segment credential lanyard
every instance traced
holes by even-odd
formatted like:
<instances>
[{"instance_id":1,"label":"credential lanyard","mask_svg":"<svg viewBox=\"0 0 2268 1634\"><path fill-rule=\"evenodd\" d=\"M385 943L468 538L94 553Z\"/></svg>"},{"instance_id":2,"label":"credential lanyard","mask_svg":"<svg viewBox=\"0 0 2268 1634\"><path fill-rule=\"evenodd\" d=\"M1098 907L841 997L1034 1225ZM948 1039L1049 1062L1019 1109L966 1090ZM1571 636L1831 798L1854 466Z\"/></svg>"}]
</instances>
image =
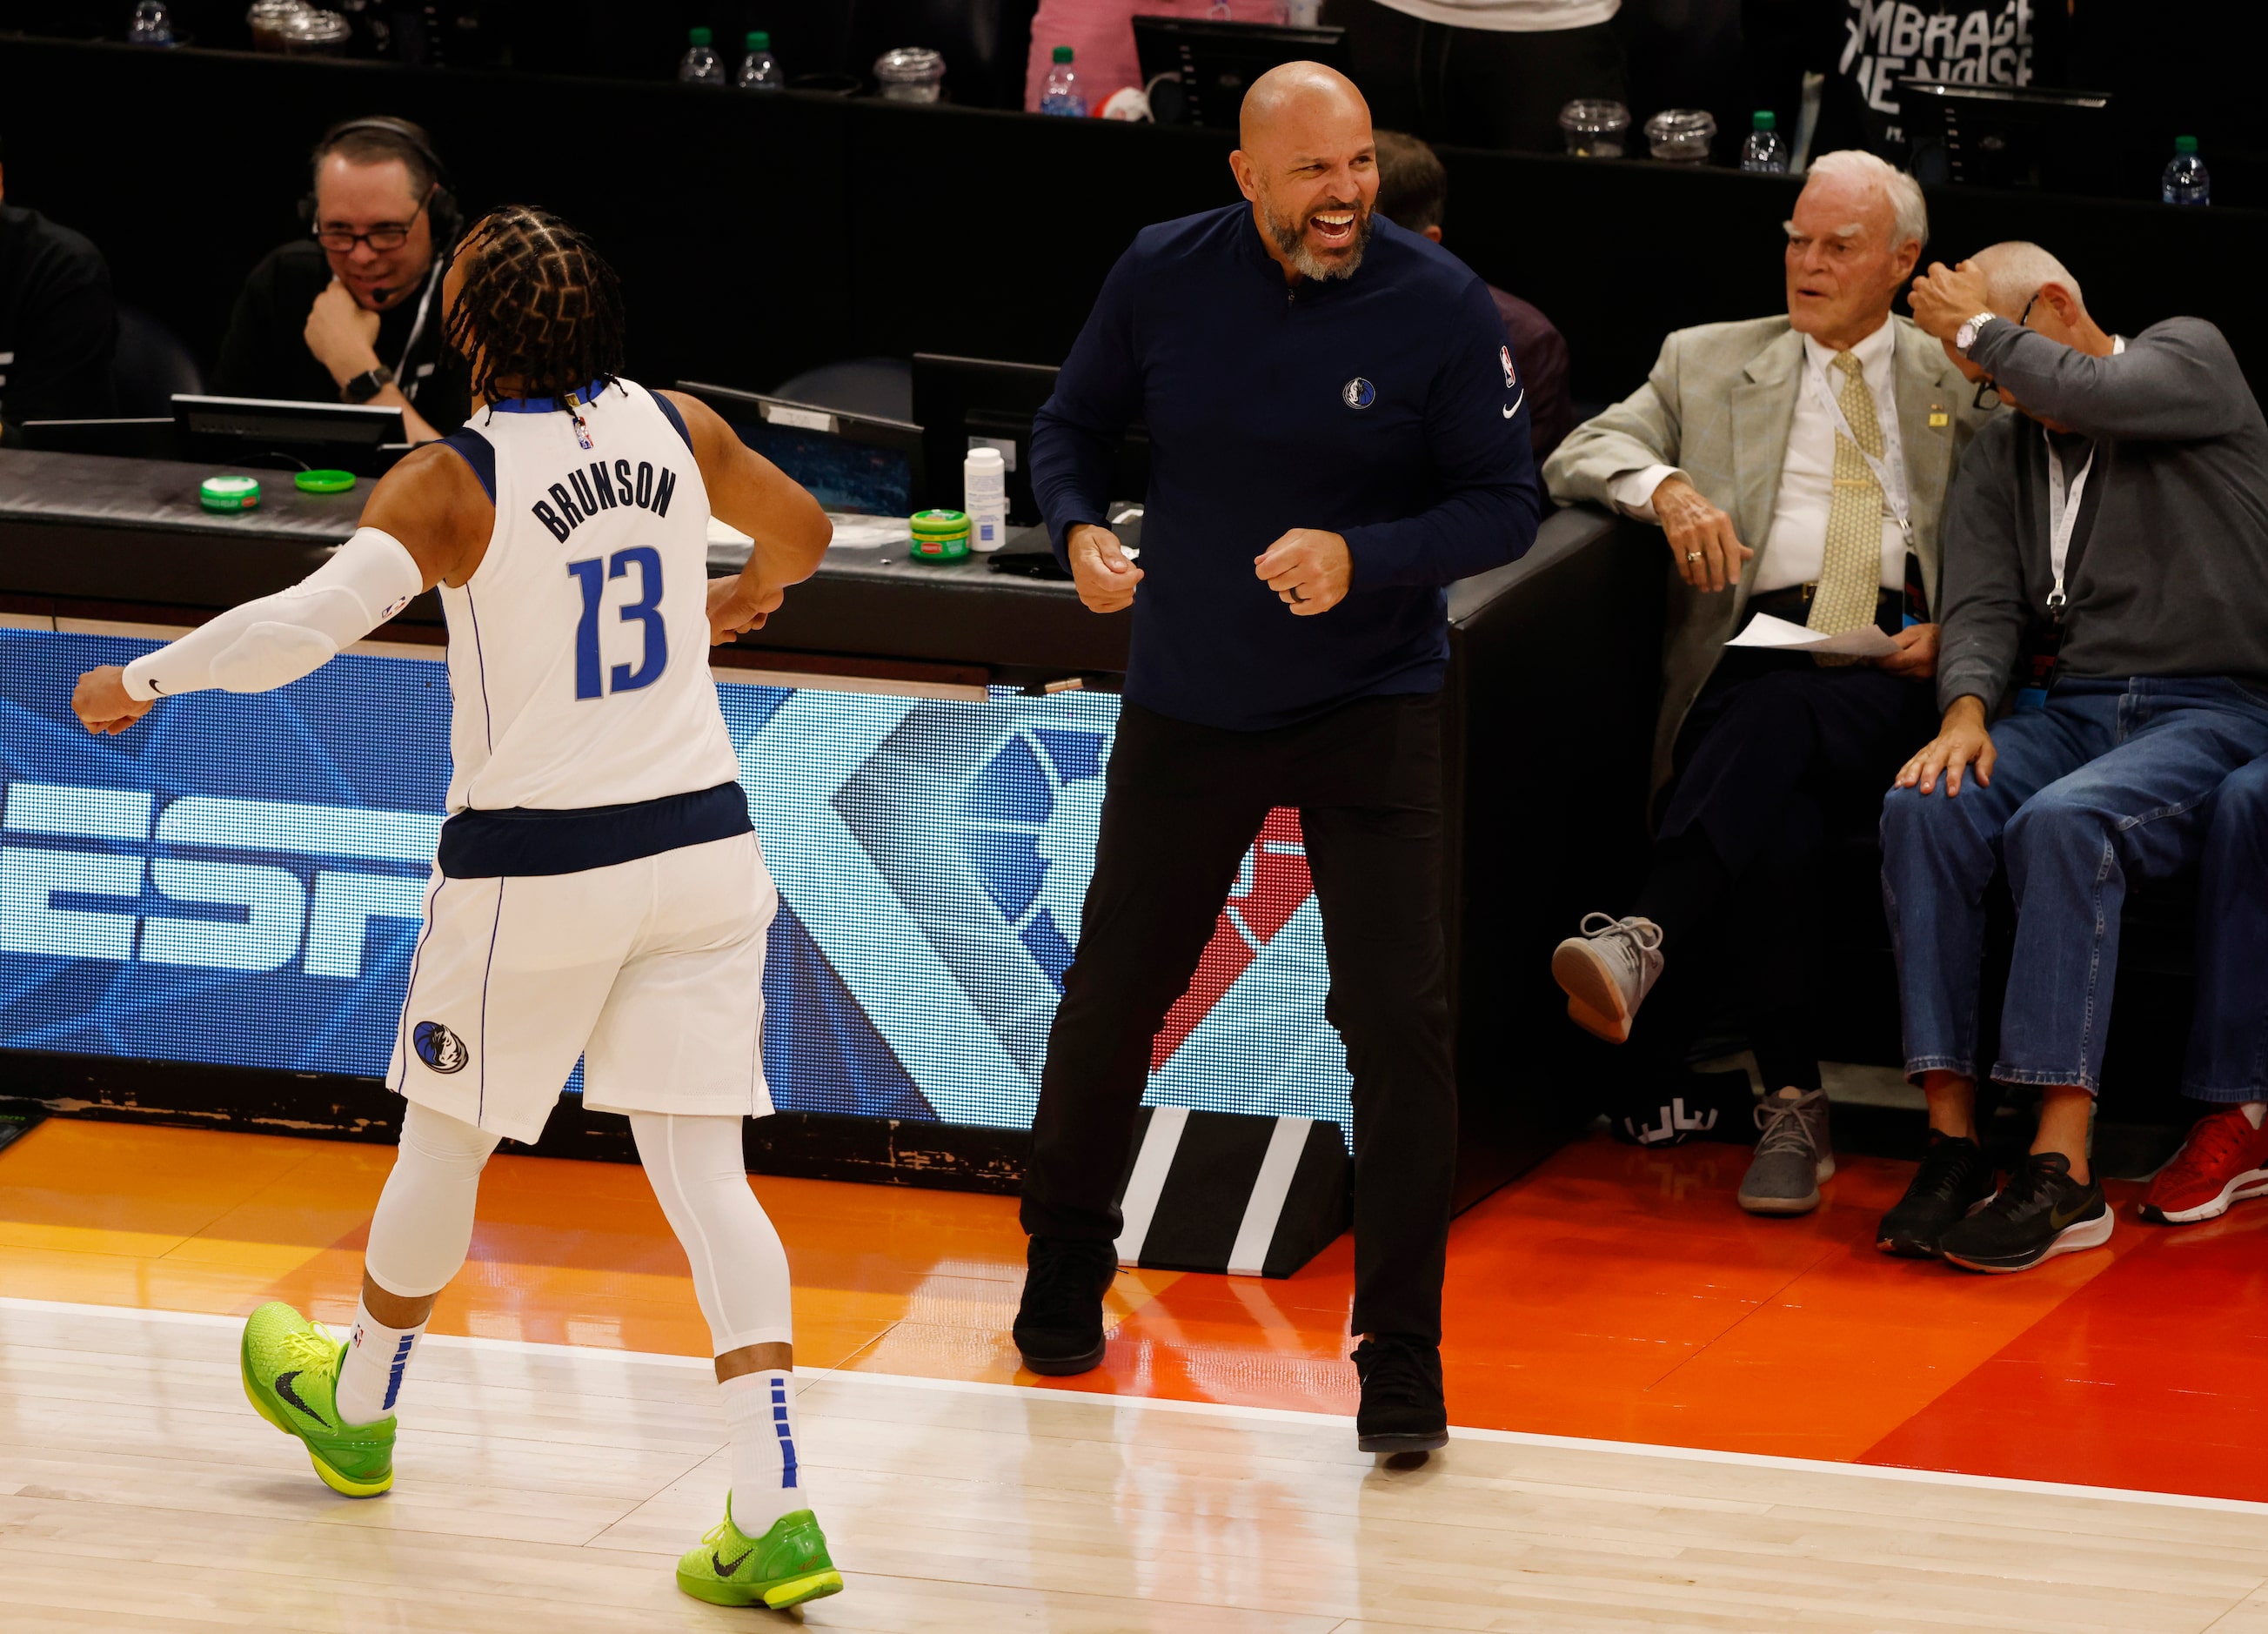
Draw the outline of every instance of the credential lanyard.
<instances>
[{"instance_id":1,"label":"credential lanyard","mask_svg":"<svg viewBox=\"0 0 2268 1634\"><path fill-rule=\"evenodd\" d=\"M2044 426L2042 434L2047 448L2051 563L2053 582L2047 605L2051 615L2059 624L2066 604L2066 582L2068 555L2095 452L2092 444L2077 474L2066 484L2062 460Z\"/></svg>"},{"instance_id":2,"label":"credential lanyard","mask_svg":"<svg viewBox=\"0 0 2268 1634\"><path fill-rule=\"evenodd\" d=\"M397 386L414 402L419 383L409 375L410 359L422 336L435 295L439 288L446 266L446 260L437 253L432 268L429 271L408 339L402 350L401 363L394 372Z\"/></svg>"},{"instance_id":3,"label":"credential lanyard","mask_svg":"<svg viewBox=\"0 0 2268 1634\"><path fill-rule=\"evenodd\" d=\"M1890 471L1881 458L1870 453L1856 437L1839 402L1830 386L1823 368L1814 359L1808 371L1814 388L1829 411L1839 433L1851 442L1876 480L1889 512L1911 550L1914 537L1904 481L1893 482Z\"/></svg>"}]
</instances>

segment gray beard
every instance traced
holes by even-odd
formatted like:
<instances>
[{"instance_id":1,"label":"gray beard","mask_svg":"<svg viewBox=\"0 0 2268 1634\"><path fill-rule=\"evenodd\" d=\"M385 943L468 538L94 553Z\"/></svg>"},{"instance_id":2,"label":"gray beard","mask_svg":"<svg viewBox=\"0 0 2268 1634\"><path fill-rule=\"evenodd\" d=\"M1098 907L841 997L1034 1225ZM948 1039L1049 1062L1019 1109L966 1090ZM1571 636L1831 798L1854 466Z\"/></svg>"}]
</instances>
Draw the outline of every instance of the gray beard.
<instances>
[{"instance_id":1,"label":"gray beard","mask_svg":"<svg viewBox=\"0 0 2268 1634\"><path fill-rule=\"evenodd\" d=\"M1355 238L1350 252L1338 261L1326 261L1307 247L1303 228L1279 217L1271 204L1263 203L1270 232L1281 254L1303 277L1319 282L1350 277L1359 268L1372 234L1373 223L1370 212L1364 211L1359 218Z\"/></svg>"}]
</instances>

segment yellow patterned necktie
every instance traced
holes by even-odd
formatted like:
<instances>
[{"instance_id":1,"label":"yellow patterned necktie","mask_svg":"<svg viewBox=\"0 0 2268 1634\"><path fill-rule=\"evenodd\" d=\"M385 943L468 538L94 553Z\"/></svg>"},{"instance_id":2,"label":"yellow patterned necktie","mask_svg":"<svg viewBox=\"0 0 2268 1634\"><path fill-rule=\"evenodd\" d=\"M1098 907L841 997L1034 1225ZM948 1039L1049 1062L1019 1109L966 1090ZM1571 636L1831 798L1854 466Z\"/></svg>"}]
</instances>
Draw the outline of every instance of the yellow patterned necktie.
<instances>
[{"instance_id":1,"label":"yellow patterned necktie","mask_svg":"<svg viewBox=\"0 0 2268 1634\"><path fill-rule=\"evenodd\" d=\"M1874 399L1864 380L1862 365L1853 351L1845 350L1836 355L1832 366L1842 377L1837 397L1851 436L1839 426L1835 431L1831 495L1821 574L1808 617L1809 629L1836 635L1875 622L1881 570L1881 543L1885 495L1860 449L1880 460L1886 451ZM1819 657L1820 663L1852 661Z\"/></svg>"}]
</instances>

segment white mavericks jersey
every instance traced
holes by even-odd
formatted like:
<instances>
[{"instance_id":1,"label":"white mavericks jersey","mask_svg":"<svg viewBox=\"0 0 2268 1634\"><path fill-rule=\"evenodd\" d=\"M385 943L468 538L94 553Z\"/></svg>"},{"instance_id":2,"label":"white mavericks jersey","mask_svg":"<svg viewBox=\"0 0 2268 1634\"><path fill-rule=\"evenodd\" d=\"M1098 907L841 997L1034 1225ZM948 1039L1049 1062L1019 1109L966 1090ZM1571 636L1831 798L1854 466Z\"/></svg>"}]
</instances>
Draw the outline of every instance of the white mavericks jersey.
<instances>
[{"instance_id":1,"label":"white mavericks jersey","mask_svg":"<svg viewBox=\"0 0 2268 1634\"><path fill-rule=\"evenodd\" d=\"M463 586L439 590L448 622L453 772L446 800L448 813L524 808L564 810L640 802L734 784L740 772L708 666L706 491L676 411L637 383L616 381L593 394L579 419L551 399L511 400L481 410L448 440L485 481L495 504L495 527L481 565Z\"/></svg>"}]
</instances>

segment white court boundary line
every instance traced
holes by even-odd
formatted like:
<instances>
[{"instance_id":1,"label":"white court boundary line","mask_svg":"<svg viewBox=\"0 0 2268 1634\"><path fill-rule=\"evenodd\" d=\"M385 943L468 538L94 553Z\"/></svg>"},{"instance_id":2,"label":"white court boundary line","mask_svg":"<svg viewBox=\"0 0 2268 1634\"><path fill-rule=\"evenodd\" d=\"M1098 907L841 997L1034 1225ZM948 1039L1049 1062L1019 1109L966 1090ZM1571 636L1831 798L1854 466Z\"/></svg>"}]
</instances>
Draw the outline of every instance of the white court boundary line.
<instances>
[{"instance_id":1,"label":"white court boundary line","mask_svg":"<svg viewBox=\"0 0 2268 1634\"><path fill-rule=\"evenodd\" d=\"M1960 1473L1452 1425L1452 1439L1808 1474L2254 1515L2268 1517L2268 1502ZM821 1381L1074 1404L1345 1431L1353 1424L1351 1417L1294 1410L1264 1408L833 1368L797 1371L806 1379L798 1395ZM670 1354L481 1336L428 1334L423 1344L560 1359L616 1361L710 1372L709 1359ZM152 1321L238 1330L245 1318L202 1313L98 1305L0 1296L0 1310Z\"/></svg>"}]
</instances>

